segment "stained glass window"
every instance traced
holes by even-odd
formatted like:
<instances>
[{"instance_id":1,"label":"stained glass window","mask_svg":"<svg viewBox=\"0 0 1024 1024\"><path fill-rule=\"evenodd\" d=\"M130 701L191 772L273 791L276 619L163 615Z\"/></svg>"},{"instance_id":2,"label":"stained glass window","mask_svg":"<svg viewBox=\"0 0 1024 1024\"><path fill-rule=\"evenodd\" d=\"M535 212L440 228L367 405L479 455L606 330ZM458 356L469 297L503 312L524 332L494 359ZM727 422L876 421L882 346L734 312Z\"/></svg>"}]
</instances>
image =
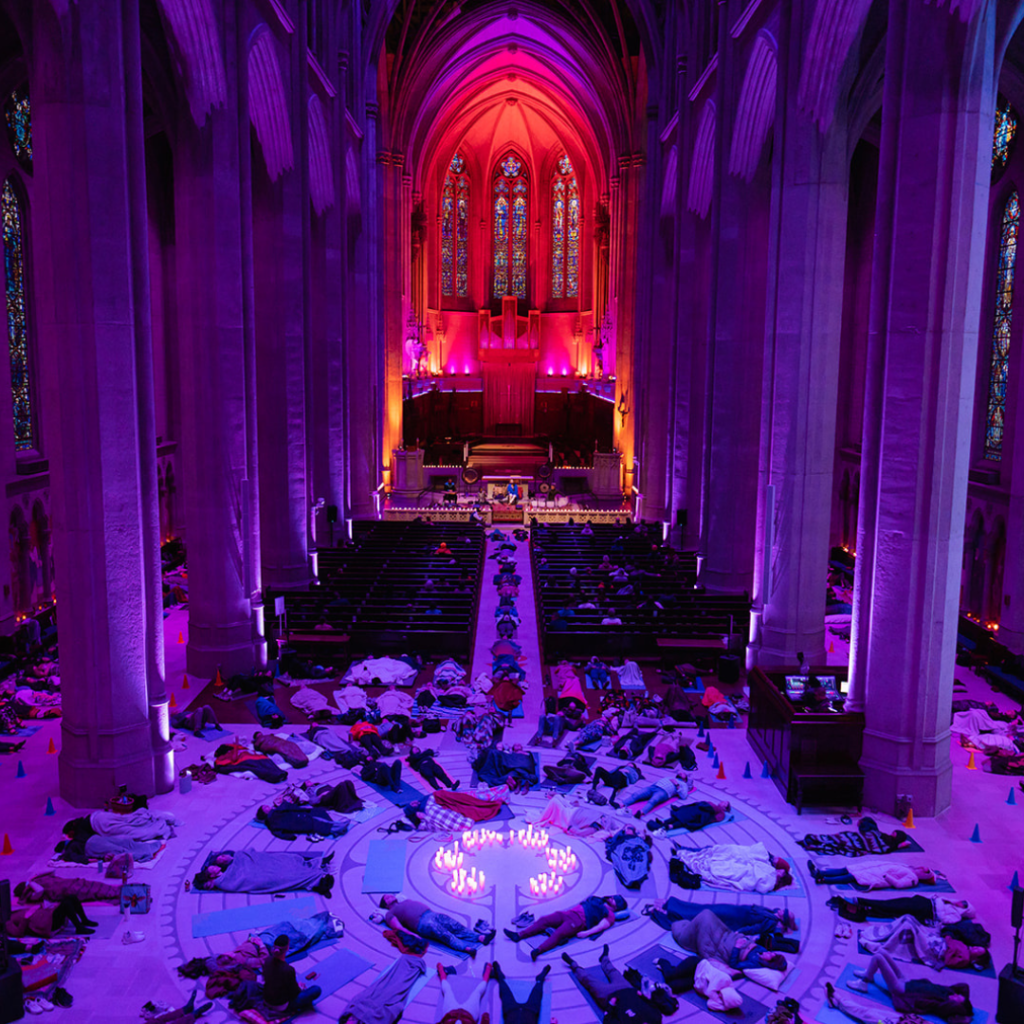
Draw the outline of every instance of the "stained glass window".
<instances>
[{"instance_id":1,"label":"stained glass window","mask_svg":"<svg viewBox=\"0 0 1024 1024\"><path fill-rule=\"evenodd\" d=\"M33 447L33 437L28 352L27 303L25 273L24 224L22 205L9 178L4 184L0 201L2 210L6 305L7 309L15 449L19 452Z\"/></svg>"},{"instance_id":2,"label":"stained glass window","mask_svg":"<svg viewBox=\"0 0 1024 1024\"><path fill-rule=\"evenodd\" d=\"M1015 264L1020 218L1019 195L1014 191L1006 202L1001 227L996 280L996 297L992 343L985 443L985 459L1000 461L1005 422L1005 417Z\"/></svg>"},{"instance_id":3,"label":"stained glass window","mask_svg":"<svg viewBox=\"0 0 1024 1024\"><path fill-rule=\"evenodd\" d=\"M441 239L442 295L449 296L466 297L468 293L468 249L469 179L465 172L465 162L460 154L455 154L449 166L442 191L441 210Z\"/></svg>"},{"instance_id":4,"label":"stained glass window","mask_svg":"<svg viewBox=\"0 0 1024 1024\"><path fill-rule=\"evenodd\" d=\"M1007 163L1018 126L1017 116L1009 102L1000 96L997 103L994 131L992 161L992 169L993 175L998 175L1003 170Z\"/></svg>"},{"instance_id":5,"label":"stained glass window","mask_svg":"<svg viewBox=\"0 0 1024 1024\"><path fill-rule=\"evenodd\" d=\"M26 91L16 88L8 97L4 105L5 122L9 140L13 151L18 160L26 169L31 170L32 164L32 142L30 101Z\"/></svg>"},{"instance_id":6,"label":"stained glass window","mask_svg":"<svg viewBox=\"0 0 1024 1024\"><path fill-rule=\"evenodd\" d=\"M552 296L557 298L578 296L579 268L579 218L580 204L577 180L569 156L564 154L558 164L552 187Z\"/></svg>"},{"instance_id":7,"label":"stained glass window","mask_svg":"<svg viewBox=\"0 0 1024 1024\"><path fill-rule=\"evenodd\" d=\"M527 293L529 185L524 175L522 162L510 153L500 162L494 180L493 199L493 295L497 300L508 294L525 300Z\"/></svg>"}]
</instances>

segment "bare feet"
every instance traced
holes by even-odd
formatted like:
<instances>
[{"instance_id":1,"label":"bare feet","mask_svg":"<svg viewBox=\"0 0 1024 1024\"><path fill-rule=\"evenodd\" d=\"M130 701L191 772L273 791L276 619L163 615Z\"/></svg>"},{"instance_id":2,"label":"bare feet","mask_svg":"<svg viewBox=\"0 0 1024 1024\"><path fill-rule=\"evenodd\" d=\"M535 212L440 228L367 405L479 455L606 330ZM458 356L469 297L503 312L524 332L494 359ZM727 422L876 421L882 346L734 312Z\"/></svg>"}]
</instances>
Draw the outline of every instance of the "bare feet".
<instances>
[{"instance_id":1,"label":"bare feet","mask_svg":"<svg viewBox=\"0 0 1024 1024\"><path fill-rule=\"evenodd\" d=\"M444 981L447 977L447 973L443 965L439 961L436 966L437 974L440 981Z\"/></svg>"}]
</instances>

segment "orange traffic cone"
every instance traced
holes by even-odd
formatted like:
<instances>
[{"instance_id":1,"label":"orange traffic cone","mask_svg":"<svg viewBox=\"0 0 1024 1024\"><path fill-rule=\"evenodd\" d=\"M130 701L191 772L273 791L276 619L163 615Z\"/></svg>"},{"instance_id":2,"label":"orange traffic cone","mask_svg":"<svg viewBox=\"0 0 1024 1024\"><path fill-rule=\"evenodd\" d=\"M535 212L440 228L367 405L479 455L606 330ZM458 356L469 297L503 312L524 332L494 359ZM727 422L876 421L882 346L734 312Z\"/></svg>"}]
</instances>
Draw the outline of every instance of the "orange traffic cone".
<instances>
[{"instance_id":1,"label":"orange traffic cone","mask_svg":"<svg viewBox=\"0 0 1024 1024\"><path fill-rule=\"evenodd\" d=\"M2 850L0 850L0 854L5 855L13 855L14 850L10 840L9 835L5 832Z\"/></svg>"},{"instance_id":2,"label":"orange traffic cone","mask_svg":"<svg viewBox=\"0 0 1024 1024\"><path fill-rule=\"evenodd\" d=\"M218 667L214 681L214 685L217 689L223 687L224 683L221 675L220 668Z\"/></svg>"},{"instance_id":3,"label":"orange traffic cone","mask_svg":"<svg viewBox=\"0 0 1024 1024\"><path fill-rule=\"evenodd\" d=\"M717 774L716 779L721 780L725 780L726 778L724 767L724 762L720 762L719 769Z\"/></svg>"},{"instance_id":4,"label":"orange traffic cone","mask_svg":"<svg viewBox=\"0 0 1024 1024\"><path fill-rule=\"evenodd\" d=\"M831 642L828 651L829 654L833 654L835 653L834 642Z\"/></svg>"},{"instance_id":5,"label":"orange traffic cone","mask_svg":"<svg viewBox=\"0 0 1024 1024\"><path fill-rule=\"evenodd\" d=\"M911 806L908 810L907 816L903 823L904 828L909 829L915 829L913 810Z\"/></svg>"},{"instance_id":6,"label":"orange traffic cone","mask_svg":"<svg viewBox=\"0 0 1024 1024\"><path fill-rule=\"evenodd\" d=\"M174 692L172 691L169 702L169 708L177 708L177 703L176 698Z\"/></svg>"},{"instance_id":7,"label":"orange traffic cone","mask_svg":"<svg viewBox=\"0 0 1024 1024\"><path fill-rule=\"evenodd\" d=\"M57 749L54 742L53 738L51 737L47 751L48 754L54 754L58 753Z\"/></svg>"},{"instance_id":8,"label":"orange traffic cone","mask_svg":"<svg viewBox=\"0 0 1024 1024\"><path fill-rule=\"evenodd\" d=\"M178 644L184 644L184 640L183 633L184 632L180 631L179 632Z\"/></svg>"},{"instance_id":9,"label":"orange traffic cone","mask_svg":"<svg viewBox=\"0 0 1024 1024\"><path fill-rule=\"evenodd\" d=\"M188 676L187 672L183 674L182 689L189 689L189 685Z\"/></svg>"},{"instance_id":10,"label":"orange traffic cone","mask_svg":"<svg viewBox=\"0 0 1024 1024\"><path fill-rule=\"evenodd\" d=\"M971 749L969 756L969 760L967 766L967 770L977 770L977 766L975 762L975 751Z\"/></svg>"}]
</instances>

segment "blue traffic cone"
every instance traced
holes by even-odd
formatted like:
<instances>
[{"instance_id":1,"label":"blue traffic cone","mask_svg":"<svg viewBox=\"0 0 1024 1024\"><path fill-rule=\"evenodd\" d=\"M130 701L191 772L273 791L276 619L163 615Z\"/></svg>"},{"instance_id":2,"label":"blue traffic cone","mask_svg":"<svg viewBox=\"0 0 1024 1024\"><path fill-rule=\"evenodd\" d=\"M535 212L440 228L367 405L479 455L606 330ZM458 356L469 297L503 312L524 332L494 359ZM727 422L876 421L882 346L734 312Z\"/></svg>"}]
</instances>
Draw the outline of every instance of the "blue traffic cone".
<instances>
[{"instance_id":1,"label":"blue traffic cone","mask_svg":"<svg viewBox=\"0 0 1024 1024\"><path fill-rule=\"evenodd\" d=\"M751 779L752 777L750 762L748 761L746 764L742 778L746 779Z\"/></svg>"},{"instance_id":2,"label":"blue traffic cone","mask_svg":"<svg viewBox=\"0 0 1024 1024\"><path fill-rule=\"evenodd\" d=\"M48 797L47 800L46 807L44 812L44 816L55 816L55 810L52 802L52 798Z\"/></svg>"},{"instance_id":3,"label":"blue traffic cone","mask_svg":"<svg viewBox=\"0 0 1024 1024\"><path fill-rule=\"evenodd\" d=\"M719 766L719 760L718 755L719 754L715 753L713 762L712 767L716 770Z\"/></svg>"},{"instance_id":4,"label":"blue traffic cone","mask_svg":"<svg viewBox=\"0 0 1024 1024\"><path fill-rule=\"evenodd\" d=\"M17 778L22 778L26 777L26 772L22 761L19 759L16 775Z\"/></svg>"},{"instance_id":5,"label":"blue traffic cone","mask_svg":"<svg viewBox=\"0 0 1024 1024\"><path fill-rule=\"evenodd\" d=\"M973 832L969 840L974 843L981 843L982 841L980 835L980 828L977 823L974 828Z\"/></svg>"},{"instance_id":6,"label":"blue traffic cone","mask_svg":"<svg viewBox=\"0 0 1024 1024\"><path fill-rule=\"evenodd\" d=\"M705 734L705 730L703 720L699 724L698 738L702 738Z\"/></svg>"},{"instance_id":7,"label":"blue traffic cone","mask_svg":"<svg viewBox=\"0 0 1024 1024\"><path fill-rule=\"evenodd\" d=\"M730 716L727 723L727 728L732 729L736 729L735 718Z\"/></svg>"},{"instance_id":8,"label":"blue traffic cone","mask_svg":"<svg viewBox=\"0 0 1024 1024\"><path fill-rule=\"evenodd\" d=\"M761 779L766 779L771 777L771 773L766 759L763 764L761 775Z\"/></svg>"},{"instance_id":9,"label":"blue traffic cone","mask_svg":"<svg viewBox=\"0 0 1024 1024\"><path fill-rule=\"evenodd\" d=\"M1011 882L1008 888L1012 891L1016 890L1020 888L1019 876L1017 871L1015 871Z\"/></svg>"},{"instance_id":10,"label":"blue traffic cone","mask_svg":"<svg viewBox=\"0 0 1024 1024\"><path fill-rule=\"evenodd\" d=\"M1006 803L1009 805L1016 805L1015 791L1013 787L1010 787L1009 794Z\"/></svg>"}]
</instances>

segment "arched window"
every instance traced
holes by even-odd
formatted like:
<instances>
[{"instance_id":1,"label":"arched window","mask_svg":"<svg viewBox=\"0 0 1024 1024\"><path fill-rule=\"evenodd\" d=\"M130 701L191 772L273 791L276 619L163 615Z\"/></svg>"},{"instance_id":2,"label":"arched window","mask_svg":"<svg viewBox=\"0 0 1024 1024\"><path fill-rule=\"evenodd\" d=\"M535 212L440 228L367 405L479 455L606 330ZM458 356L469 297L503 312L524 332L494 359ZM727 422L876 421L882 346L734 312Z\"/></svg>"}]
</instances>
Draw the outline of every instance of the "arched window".
<instances>
[{"instance_id":1,"label":"arched window","mask_svg":"<svg viewBox=\"0 0 1024 1024\"><path fill-rule=\"evenodd\" d=\"M1015 263L1020 217L1019 195L1014 191L1007 200L1002 218L996 275L996 296L992 342L985 440L985 459L1000 461L1005 422L1006 393L1011 335L1012 304Z\"/></svg>"},{"instance_id":2,"label":"arched window","mask_svg":"<svg viewBox=\"0 0 1024 1024\"><path fill-rule=\"evenodd\" d=\"M578 296L579 268L579 213L580 205L577 179L568 155L562 155L552 181L552 298L571 298Z\"/></svg>"},{"instance_id":3,"label":"arched window","mask_svg":"<svg viewBox=\"0 0 1024 1024\"><path fill-rule=\"evenodd\" d=\"M994 182L1001 174L1009 159L1018 125L1017 116L1009 102L1000 95L997 102L994 130L992 160L992 177Z\"/></svg>"},{"instance_id":4,"label":"arched window","mask_svg":"<svg viewBox=\"0 0 1024 1024\"><path fill-rule=\"evenodd\" d=\"M30 385L27 318L28 312L25 272L25 220L22 204L10 177L4 183L0 200L2 219L6 303L7 311L15 451L23 451L32 448L34 443Z\"/></svg>"},{"instance_id":5,"label":"arched window","mask_svg":"<svg viewBox=\"0 0 1024 1024\"><path fill-rule=\"evenodd\" d=\"M493 183L493 295L496 300L510 294L525 300L527 285L528 217L529 190L522 163L515 155L509 153L497 166Z\"/></svg>"},{"instance_id":6,"label":"arched window","mask_svg":"<svg viewBox=\"0 0 1024 1024\"><path fill-rule=\"evenodd\" d=\"M468 249L469 179L465 172L465 160L457 153L451 161L443 186L441 206L441 238L442 294L448 296L466 297L468 293Z\"/></svg>"}]
</instances>

